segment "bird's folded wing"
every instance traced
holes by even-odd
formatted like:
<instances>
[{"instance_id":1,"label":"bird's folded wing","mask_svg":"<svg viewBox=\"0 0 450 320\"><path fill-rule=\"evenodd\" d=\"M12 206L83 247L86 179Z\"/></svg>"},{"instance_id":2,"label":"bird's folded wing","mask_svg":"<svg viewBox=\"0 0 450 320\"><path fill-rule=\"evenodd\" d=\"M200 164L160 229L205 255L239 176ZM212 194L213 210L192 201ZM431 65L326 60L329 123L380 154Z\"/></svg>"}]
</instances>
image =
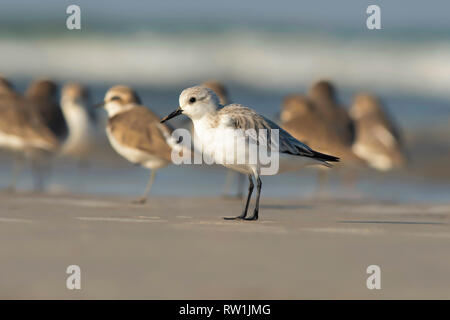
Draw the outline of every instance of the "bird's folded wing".
<instances>
[{"instance_id":1,"label":"bird's folded wing","mask_svg":"<svg viewBox=\"0 0 450 320\"><path fill-rule=\"evenodd\" d=\"M167 143L162 131L159 118L152 112L144 107L135 107L132 110L118 114L109 120L110 131L114 136L116 140L120 143L160 157L170 161L171 157L171 148ZM170 131L169 127L164 127L165 130Z\"/></svg>"},{"instance_id":2,"label":"bird's folded wing","mask_svg":"<svg viewBox=\"0 0 450 320\"><path fill-rule=\"evenodd\" d=\"M56 149L59 143L57 139L51 131L45 125L37 113L26 105L25 100L17 95L10 95L9 97L0 97L0 131L6 134L16 136L26 140L29 145L44 149Z\"/></svg>"},{"instance_id":3,"label":"bird's folded wing","mask_svg":"<svg viewBox=\"0 0 450 320\"><path fill-rule=\"evenodd\" d=\"M294 155L313 156L313 151L305 144L292 137L289 133L270 120L260 115L251 109L241 105L235 104L224 107L219 111L219 115L227 118L235 129L240 129L244 130L250 139L257 144L266 144L270 151L278 148L278 152L282 153L286 153ZM273 130L278 130L278 141L271 139L272 136L275 137ZM260 134L261 129L267 130L267 135Z\"/></svg>"}]
</instances>

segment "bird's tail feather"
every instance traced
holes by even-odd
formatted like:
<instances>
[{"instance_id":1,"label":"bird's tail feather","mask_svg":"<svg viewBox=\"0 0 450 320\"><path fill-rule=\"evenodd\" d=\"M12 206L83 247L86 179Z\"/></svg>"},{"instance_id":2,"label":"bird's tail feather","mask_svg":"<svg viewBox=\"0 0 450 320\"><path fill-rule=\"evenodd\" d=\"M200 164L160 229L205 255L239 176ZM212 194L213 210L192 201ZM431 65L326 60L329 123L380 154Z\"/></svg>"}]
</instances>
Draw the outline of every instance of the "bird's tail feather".
<instances>
[{"instance_id":1,"label":"bird's tail feather","mask_svg":"<svg viewBox=\"0 0 450 320\"><path fill-rule=\"evenodd\" d=\"M333 165L327 162L339 162L340 160L340 158L326 154L322 153L312 150L312 153L311 158L321 161L321 164L325 166L330 168L334 166Z\"/></svg>"},{"instance_id":2,"label":"bird's tail feather","mask_svg":"<svg viewBox=\"0 0 450 320\"><path fill-rule=\"evenodd\" d=\"M312 158L313 158L324 161L335 162L339 162L340 160L340 158L333 156L318 152L313 150L312 152L313 152Z\"/></svg>"}]
</instances>

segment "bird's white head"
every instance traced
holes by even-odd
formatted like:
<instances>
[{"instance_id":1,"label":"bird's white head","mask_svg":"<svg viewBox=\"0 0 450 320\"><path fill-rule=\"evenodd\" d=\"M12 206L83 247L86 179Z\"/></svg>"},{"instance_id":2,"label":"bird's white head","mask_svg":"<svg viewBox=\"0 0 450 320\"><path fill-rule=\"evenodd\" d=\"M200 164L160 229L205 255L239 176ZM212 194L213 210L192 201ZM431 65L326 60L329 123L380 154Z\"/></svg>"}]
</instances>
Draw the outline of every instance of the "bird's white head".
<instances>
[{"instance_id":1,"label":"bird's white head","mask_svg":"<svg viewBox=\"0 0 450 320\"><path fill-rule=\"evenodd\" d=\"M128 110L134 106L140 104L141 102L139 97L135 91L128 87L119 85L111 88L106 92L105 97L103 102L97 105L99 107L103 106L106 110L109 117L113 117L115 115Z\"/></svg>"},{"instance_id":2,"label":"bird's white head","mask_svg":"<svg viewBox=\"0 0 450 320\"><path fill-rule=\"evenodd\" d=\"M206 87L200 86L195 86L197 87L188 88L182 91L179 98L179 102L182 113L188 116L192 119L197 119L202 117L207 114L214 113L219 106L219 99L213 90Z\"/></svg>"},{"instance_id":3,"label":"bird's white head","mask_svg":"<svg viewBox=\"0 0 450 320\"><path fill-rule=\"evenodd\" d=\"M200 119L206 115L214 114L219 107L220 106L219 99L212 89L201 86L197 86L189 88L182 91L179 98L179 108L161 120L164 122L181 114L185 114L186 115L193 120L197 120Z\"/></svg>"}]
</instances>

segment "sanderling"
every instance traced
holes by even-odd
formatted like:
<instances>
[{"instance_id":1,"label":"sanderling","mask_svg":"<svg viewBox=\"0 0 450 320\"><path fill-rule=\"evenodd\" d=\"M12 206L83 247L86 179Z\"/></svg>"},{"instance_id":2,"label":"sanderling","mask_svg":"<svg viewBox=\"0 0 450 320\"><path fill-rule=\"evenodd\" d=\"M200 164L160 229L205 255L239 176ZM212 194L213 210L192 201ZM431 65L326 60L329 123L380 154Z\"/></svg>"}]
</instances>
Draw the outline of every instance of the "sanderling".
<instances>
[{"instance_id":1,"label":"sanderling","mask_svg":"<svg viewBox=\"0 0 450 320\"><path fill-rule=\"evenodd\" d=\"M77 83L66 83L62 89L61 102L62 111L68 127L68 135L61 148L61 155L68 156L77 159L80 165L86 163L89 155L95 147L97 132L97 118L95 112L90 106L90 101L89 92L87 88Z\"/></svg>"},{"instance_id":2,"label":"sanderling","mask_svg":"<svg viewBox=\"0 0 450 320\"><path fill-rule=\"evenodd\" d=\"M151 170L150 178L143 196L136 202L142 204L146 202L157 170L166 166L171 163L172 145L177 143L171 136L172 129L169 127L160 123L160 119L151 110L146 107L141 105L140 99L134 90L128 87L119 85L113 87L108 90L102 103L96 106L104 106L108 114L108 120L106 131L110 143L116 152L134 164L143 166Z\"/></svg>"},{"instance_id":3,"label":"sanderling","mask_svg":"<svg viewBox=\"0 0 450 320\"><path fill-rule=\"evenodd\" d=\"M51 131L46 127L38 113L28 105L26 100L22 96L15 92L13 88L8 81L0 77L0 147L6 149L11 150L24 155L32 161L32 168L34 169L35 161L39 161L41 157L53 152L57 149L59 144L57 139ZM20 170L18 167L21 159L16 158L13 164L14 165L10 189L15 189L16 180ZM36 187L40 187L41 181L35 180ZM38 176L33 177L40 179Z\"/></svg>"},{"instance_id":4,"label":"sanderling","mask_svg":"<svg viewBox=\"0 0 450 320\"><path fill-rule=\"evenodd\" d=\"M230 193L230 190L232 183L236 176L238 180L238 185L236 197L241 199L243 196L243 192L245 176L232 170L227 170L227 173L223 190L223 196L228 197ZM231 100L227 89L224 84L216 80L210 80L203 83L201 85L212 90L213 90L219 99L220 105L225 106L231 103ZM193 136L195 142L195 130L190 131L194 133Z\"/></svg>"},{"instance_id":5,"label":"sanderling","mask_svg":"<svg viewBox=\"0 0 450 320\"><path fill-rule=\"evenodd\" d=\"M313 150L293 137L287 132L271 121L251 109L239 104L233 104L223 107L219 105L219 100L214 91L201 86L197 86L183 90L179 98L179 108L161 120L162 123L181 114L185 114L193 121L195 132L202 145L203 152L209 157L229 168L248 175L249 183L248 195L244 210L240 216L226 219L258 220L259 202L262 183L260 178L262 165L261 159L257 158L255 162L251 161L249 156L249 150L255 150L261 142L260 137L251 136L251 132L266 130L269 135L278 135L277 150L271 146L269 150L271 154L276 156L279 161L279 169L276 173L289 170L297 170L307 165L315 163L330 166L326 161L335 162L340 160L336 157L320 153ZM253 176L257 183L256 203L252 217L247 217L248 207L254 186ZM243 131L250 132L250 136L244 140L244 145L236 144L236 131ZM223 154L235 156L231 162L223 162ZM244 158L238 156L239 152L246 154ZM244 150L235 150L242 146Z\"/></svg>"},{"instance_id":6,"label":"sanderling","mask_svg":"<svg viewBox=\"0 0 450 320\"><path fill-rule=\"evenodd\" d=\"M399 130L383 108L381 103L374 95L363 93L355 95L350 113L355 122L356 128L356 140L352 148L356 154L367 161L369 165L378 170L385 171L405 165L406 159L403 142Z\"/></svg>"}]
</instances>

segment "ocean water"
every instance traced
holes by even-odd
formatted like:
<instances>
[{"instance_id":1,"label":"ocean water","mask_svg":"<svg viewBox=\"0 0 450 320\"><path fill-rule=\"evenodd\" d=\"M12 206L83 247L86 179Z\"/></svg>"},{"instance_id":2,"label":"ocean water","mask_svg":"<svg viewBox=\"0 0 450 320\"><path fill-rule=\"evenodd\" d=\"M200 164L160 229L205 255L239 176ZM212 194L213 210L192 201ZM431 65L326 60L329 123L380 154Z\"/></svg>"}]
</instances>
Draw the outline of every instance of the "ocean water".
<instances>
[{"instance_id":1,"label":"ocean water","mask_svg":"<svg viewBox=\"0 0 450 320\"><path fill-rule=\"evenodd\" d=\"M294 28L286 30L264 29L229 26L219 30L162 30L155 28L125 32L56 33L39 33L38 38L32 33L19 34L13 33L0 35L0 72L11 77L25 77L46 76L63 80L74 79L86 82L116 82L157 87L183 86L200 82L205 79L216 78L229 82L265 90L293 90L307 86L311 81L322 78L332 79L342 86L358 90L372 90L383 93L404 93L450 99L450 36L439 37L403 38L397 34L380 37L369 36L365 33L337 32L330 34L317 31Z\"/></svg>"}]
</instances>

